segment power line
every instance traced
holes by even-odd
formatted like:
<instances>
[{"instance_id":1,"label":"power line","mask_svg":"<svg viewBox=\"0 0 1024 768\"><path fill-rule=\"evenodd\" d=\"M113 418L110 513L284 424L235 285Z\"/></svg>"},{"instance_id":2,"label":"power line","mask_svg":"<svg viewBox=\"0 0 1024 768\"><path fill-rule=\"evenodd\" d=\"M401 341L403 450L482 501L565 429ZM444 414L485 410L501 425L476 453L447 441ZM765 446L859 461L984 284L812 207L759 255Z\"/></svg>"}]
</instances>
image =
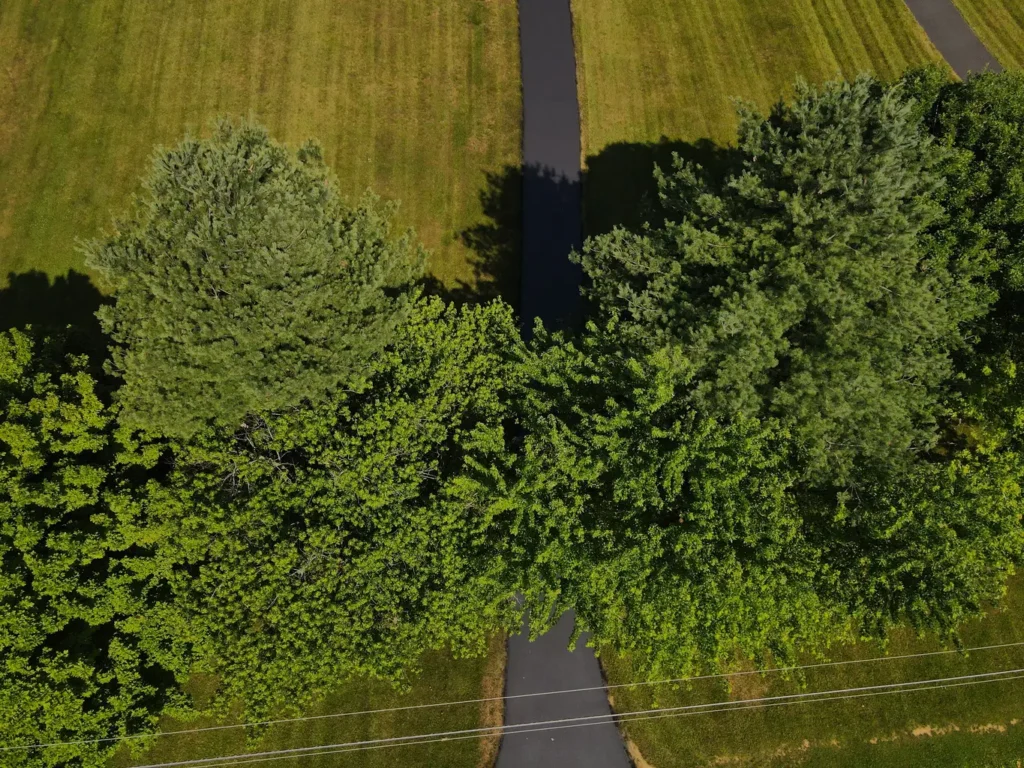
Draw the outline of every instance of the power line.
<instances>
[{"instance_id":1,"label":"power line","mask_svg":"<svg viewBox=\"0 0 1024 768\"><path fill-rule=\"evenodd\" d=\"M288 718L151 733L141 733L122 736L0 747L0 753L62 746L107 743L158 737L185 735L205 732L293 723L320 720L484 703L517 699L639 687L677 684L715 679L880 662L984 651L1024 646L1024 641L958 649L839 661L713 674L661 680L623 683L606 686L597 686L453 701L429 703L377 709Z\"/></svg>"},{"instance_id":2,"label":"power line","mask_svg":"<svg viewBox=\"0 0 1024 768\"><path fill-rule=\"evenodd\" d=\"M1024 679L1024 674L1001 678L878 692L862 693L849 696L833 696L813 699L809 701L791 701L761 704L751 704L699 711L642 716L616 721L627 723L641 721L710 714L715 714L720 712L786 706L815 702L843 700L968 686ZM217 763L216 768L307 757L312 757L434 743L528 733L562 730L573 728L589 727L607 724L602 722L583 723L512 731L506 734L488 734L426 739L396 744L389 744L338 749L329 749L330 744L323 747L326 751L315 752L298 755L277 756ZM739 704L744 702L724 702ZM144 765L134 768L146 768ZM613 714L608 717L617 717Z\"/></svg>"},{"instance_id":3,"label":"power line","mask_svg":"<svg viewBox=\"0 0 1024 768\"><path fill-rule=\"evenodd\" d=\"M269 751L137 766L134 768L178 768L182 766L205 765L220 766L226 761L259 758L278 755L299 756L303 754L317 754L317 750L409 743L418 743L422 740L435 738L445 740L458 736L478 737L486 735L498 735L491 732L514 734L520 732L517 728L524 726L552 726L589 721L615 721L634 716L691 712L711 707L730 708L763 704L768 702L801 701L814 701L826 696L898 689L904 691L918 690L923 686L945 683L997 678L1024 673L1024 667L998 671L924 680L854 687L824 691L781 695L707 704L696 704L636 711L556 719L515 725L505 725L405 736L401 736L307 747L300 747Z\"/></svg>"}]
</instances>

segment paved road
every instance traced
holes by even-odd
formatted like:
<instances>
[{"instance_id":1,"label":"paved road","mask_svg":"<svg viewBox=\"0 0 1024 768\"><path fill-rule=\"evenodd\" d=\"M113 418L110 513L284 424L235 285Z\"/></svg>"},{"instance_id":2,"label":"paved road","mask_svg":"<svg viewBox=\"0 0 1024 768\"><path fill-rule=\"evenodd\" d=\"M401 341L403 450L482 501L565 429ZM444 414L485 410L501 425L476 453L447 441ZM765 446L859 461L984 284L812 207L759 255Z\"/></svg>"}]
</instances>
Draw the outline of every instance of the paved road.
<instances>
[{"instance_id":1,"label":"paved road","mask_svg":"<svg viewBox=\"0 0 1024 768\"><path fill-rule=\"evenodd\" d=\"M568 260L569 251L581 245L582 233L581 211L580 128L575 75L575 59L569 0L520 0L519 7L523 100L523 144L524 166L523 191L523 253L520 313L528 328L532 326L534 317L541 317L547 325L572 321L578 311L580 270Z\"/></svg>"},{"instance_id":2,"label":"paved road","mask_svg":"<svg viewBox=\"0 0 1024 768\"><path fill-rule=\"evenodd\" d=\"M570 251L580 246L582 238L580 153L580 128L575 75L575 58L569 0L519 0L524 115L523 254L520 308L528 333L535 317L540 317L548 326L573 323L579 311L580 269L568 261ZM566 650L574 619L567 613L552 631L531 644L527 630L509 640L506 692L510 697L529 693L603 686L600 670L593 653L580 642L575 652ZM499 752L497 768L630 768L617 726L604 720L588 727L504 735ZM604 690L508 700L504 719L508 725L566 718L611 714Z\"/></svg>"},{"instance_id":3,"label":"paved road","mask_svg":"<svg viewBox=\"0 0 1024 768\"><path fill-rule=\"evenodd\" d=\"M988 51L962 16L951 0L904 0L935 46L954 70L962 78L966 78L970 72L982 72L987 69L997 72L1002 71L1002 67L993 55Z\"/></svg>"},{"instance_id":4,"label":"paved road","mask_svg":"<svg viewBox=\"0 0 1024 768\"><path fill-rule=\"evenodd\" d=\"M630 764L616 726L608 720L599 719L586 726L530 733L507 733L502 740L496 768L629 768ZM585 647L585 636L581 638L575 651L569 653L567 646L573 625L573 617L567 613L554 629L533 643L529 642L526 630L509 641L506 692L509 696L553 690L566 690L603 685L597 661L590 649ZM529 723L569 718L611 715L605 691L601 689L588 692L507 700L505 719L507 724Z\"/></svg>"}]
</instances>

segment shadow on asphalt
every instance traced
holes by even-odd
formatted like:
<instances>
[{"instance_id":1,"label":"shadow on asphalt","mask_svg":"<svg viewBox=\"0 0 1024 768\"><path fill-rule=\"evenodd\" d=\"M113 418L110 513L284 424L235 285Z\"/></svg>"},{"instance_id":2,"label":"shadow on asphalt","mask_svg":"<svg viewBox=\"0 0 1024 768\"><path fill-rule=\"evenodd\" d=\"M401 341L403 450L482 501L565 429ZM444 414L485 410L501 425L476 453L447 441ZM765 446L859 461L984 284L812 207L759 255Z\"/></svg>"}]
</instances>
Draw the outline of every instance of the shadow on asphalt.
<instances>
[{"instance_id":1,"label":"shadow on asphalt","mask_svg":"<svg viewBox=\"0 0 1024 768\"><path fill-rule=\"evenodd\" d=\"M571 261L570 254L583 246L581 185L578 177L570 178L549 168L534 165L526 167L523 177L524 200L523 219L523 241L520 314L528 336L535 318L540 317L548 328L571 328L579 323L581 307L580 288L583 270Z\"/></svg>"},{"instance_id":2,"label":"shadow on asphalt","mask_svg":"<svg viewBox=\"0 0 1024 768\"><path fill-rule=\"evenodd\" d=\"M663 137L659 142L637 143L620 142L609 145L595 155L588 156L583 174L585 231L588 236L604 234L619 226L638 231L646 222L657 227L665 218L659 201L654 173L656 167L670 171L676 154L684 161L700 165L711 178L725 178L736 166L739 156L734 148L721 146L707 139L690 142L673 141Z\"/></svg>"},{"instance_id":3,"label":"shadow on asphalt","mask_svg":"<svg viewBox=\"0 0 1024 768\"><path fill-rule=\"evenodd\" d=\"M617 225L638 231L646 222L656 226L664 220L654 173L656 167L671 169L674 155L701 166L710 178L724 178L739 160L737 150L705 140L689 143L662 138L659 142L639 143L618 142L587 158L581 180L571 179L548 168L532 165L525 167L508 166L497 172L488 172L479 197L487 220L460 233L461 240L473 253L474 282L447 287L427 277L426 290L456 303L483 302L500 295L518 310L528 334L534 317L541 317L548 327L572 327L578 324L584 309L579 298L580 268L569 260L568 253L581 248L583 237L604 234Z\"/></svg>"},{"instance_id":4,"label":"shadow on asphalt","mask_svg":"<svg viewBox=\"0 0 1024 768\"><path fill-rule=\"evenodd\" d=\"M578 327L585 310L578 290L583 278L580 267L571 261L569 254L582 248L583 235L600 235L618 225L637 230L646 222L656 226L663 218L654 173L655 167L670 169L674 155L703 167L710 177L722 178L737 161L736 150L705 140L692 143L663 140L651 143L615 143L589 158L581 180L542 166L510 167L487 175L480 202L488 220L460 233L461 239L474 253L475 285L444 286L427 278L426 291L458 303L485 301L500 295L517 309L528 336L537 316L550 328Z\"/></svg>"},{"instance_id":5,"label":"shadow on asphalt","mask_svg":"<svg viewBox=\"0 0 1024 768\"><path fill-rule=\"evenodd\" d=\"M427 291L459 303L484 301L499 295L517 309L530 328L534 317L541 317L549 327L571 324L578 320L580 269L569 260L569 254L581 246L581 186L579 180L571 179L548 168L533 165L523 168L510 165L501 171L487 174L485 187L481 192L481 204L487 220L460 233L461 241L473 251L474 285L443 286L429 279L425 283Z\"/></svg>"}]
</instances>

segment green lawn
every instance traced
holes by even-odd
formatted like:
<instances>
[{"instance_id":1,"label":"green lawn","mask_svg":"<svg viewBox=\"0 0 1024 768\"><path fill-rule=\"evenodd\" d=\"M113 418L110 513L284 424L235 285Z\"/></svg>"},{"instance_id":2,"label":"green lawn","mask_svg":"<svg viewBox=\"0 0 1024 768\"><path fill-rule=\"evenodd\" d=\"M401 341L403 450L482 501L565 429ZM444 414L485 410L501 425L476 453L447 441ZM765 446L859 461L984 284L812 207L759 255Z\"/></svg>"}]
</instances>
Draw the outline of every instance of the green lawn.
<instances>
[{"instance_id":1,"label":"green lawn","mask_svg":"<svg viewBox=\"0 0 1024 768\"><path fill-rule=\"evenodd\" d=\"M176 142L186 130L204 131L216 115L251 116L266 124L276 137L295 144L311 136L320 140L346 194L359 195L368 187L402 203L401 223L414 226L433 253L430 270L447 284L474 280L474 259L460 233L485 220L481 196L487 189L487 175L519 163L521 121L516 0L69 0L1 0L0 5L0 286L8 273L38 269L53 276L83 266L74 241L95 236L124 208L156 145Z\"/></svg>"},{"instance_id":2,"label":"green lawn","mask_svg":"<svg viewBox=\"0 0 1024 768\"><path fill-rule=\"evenodd\" d=\"M625 725L625 731L650 767L663 768L718 766L841 768L868 766L882 768L972 768L1013 764L1024 757L1024 680L1018 680L948 689L664 719ZM1024 668L1024 645L1013 648L973 652L966 658L956 655L825 668L806 672L807 690L827 690ZM771 675L734 678L732 691L721 681L696 683L691 690L661 687L613 690L617 712L792 693L801 689ZM1024 580L1017 578L1005 610L966 627L962 636L967 647L1024 641ZM904 633L895 637L888 652L897 655L937 650L940 646L933 641L922 641ZM603 657L610 684L633 681L636 677L627 658ZM875 645L862 644L834 655L834 660L875 657L883 654Z\"/></svg>"},{"instance_id":3,"label":"green lawn","mask_svg":"<svg viewBox=\"0 0 1024 768\"><path fill-rule=\"evenodd\" d=\"M503 712L500 702L306 721L299 723L271 726L263 738L246 745L242 729L158 737L156 745L141 755L118 754L111 768L240 754L245 751L264 751L501 725ZM490 655L483 659L455 660L445 653L430 653L423 660L423 672L408 694L400 694L387 684L376 682L355 682L340 686L337 692L304 714L310 716L501 696L504 682L504 641L497 637L491 642ZM314 757L281 759L265 764L285 768L387 768L398 765L408 768L489 768L496 757L498 737L388 748ZM167 721L165 731L195 728L218 724L208 719L186 724Z\"/></svg>"},{"instance_id":4,"label":"green lawn","mask_svg":"<svg viewBox=\"0 0 1024 768\"><path fill-rule=\"evenodd\" d=\"M955 4L983 42L1004 67L1024 67L1024 4L1018 0L954 0Z\"/></svg>"},{"instance_id":5,"label":"green lawn","mask_svg":"<svg viewBox=\"0 0 1024 768\"><path fill-rule=\"evenodd\" d=\"M734 137L735 119L730 97L749 99L764 107L789 92L796 75L815 81L868 70L890 77L913 65L941 59L901 0L629 0L573 0L585 156L594 155L613 142L652 142L663 136L688 141L707 138L726 142Z\"/></svg>"}]
</instances>

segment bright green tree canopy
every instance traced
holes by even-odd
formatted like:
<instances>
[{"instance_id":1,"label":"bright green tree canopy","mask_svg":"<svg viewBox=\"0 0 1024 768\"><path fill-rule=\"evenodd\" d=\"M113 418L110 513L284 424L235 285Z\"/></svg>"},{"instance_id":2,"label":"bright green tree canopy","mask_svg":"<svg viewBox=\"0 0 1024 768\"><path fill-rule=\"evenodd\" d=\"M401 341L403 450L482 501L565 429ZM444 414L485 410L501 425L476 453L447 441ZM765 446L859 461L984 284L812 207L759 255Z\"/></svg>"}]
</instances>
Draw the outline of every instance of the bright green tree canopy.
<instances>
[{"instance_id":1,"label":"bright green tree canopy","mask_svg":"<svg viewBox=\"0 0 1024 768\"><path fill-rule=\"evenodd\" d=\"M531 609L531 630L541 633L567 609L575 609L579 628L591 632L595 644L633 653L637 664L653 676L687 674L708 664L727 665L737 656L792 658L798 648L810 646L841 631L843 612L816 587L828 577L818 550L806 541L786 462L786 434L774 423L742 418L729 422L702 415L687 403L686 394L693 381L693 366L667 348L648 353L620 349L616 337L593 327L575 342L538 335L538 353L527 367L532 381L522 414L526 443L505 497L519 515L508 551Z\"/></svg>"},{"instance_id":2,"label":"bright green tree canopy","mask_svg":"<svg viewBox=\"0 0 1024 768\"><path fill-rule=\"evenodd\" d=\"M148 600L145 579L132 567L139 545L136 506L118 478L110 414L96 395L95 384L81 358L65 358L50 345L40 349L23 333L12 331L0 334L0 652L0 746L108 738L152 726L161 708L177 697L174 679L140 649L139 634ZM111 744L94 743L39 750L4 752L0 757L4 766L105 766Z\"/></svg>"},{"instance_id":3,"label":"bright green tree canopy","mask_svg":"<svg viewBox=\"0 0 1024 768\"><path fill-rule=\"evenodd\" d=\"M251 716L307 701L356 673L399 679L411 672L423 650L448 646L464 652L482 650L488 631L516 625L512 589L504 582L502 520L488 515L485 489L490 465L506 460L508 405L518 381L519 332L510 308L499 303L456 310L435 299L418 304L391 343L372 363L366 382L318 404L249 416L237 430L207 430L175 449L174 470L165 489L151 497L150 514L165 540L159 552L176 601L151 627L149 643L157 647L191 642L201 667L220 676L226 704L241 698Z\"/></svg>"}]
</instances>

